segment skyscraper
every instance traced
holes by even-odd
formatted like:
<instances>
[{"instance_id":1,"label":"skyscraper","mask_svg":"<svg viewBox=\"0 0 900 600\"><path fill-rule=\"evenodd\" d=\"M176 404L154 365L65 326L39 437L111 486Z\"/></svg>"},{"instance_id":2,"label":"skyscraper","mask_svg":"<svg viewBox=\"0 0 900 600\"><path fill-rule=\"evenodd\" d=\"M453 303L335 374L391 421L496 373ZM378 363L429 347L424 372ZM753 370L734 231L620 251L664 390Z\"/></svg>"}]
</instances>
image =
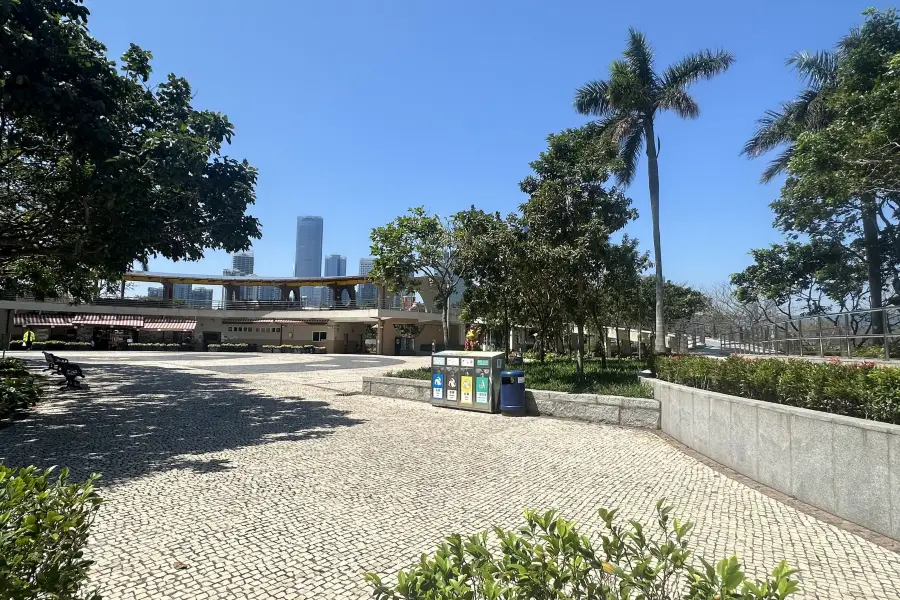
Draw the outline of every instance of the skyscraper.
<instances>
[{"instance_id":1,"label":"skyscraper","mask_svg":"<svg viewBox=\"0 0 900 600\"><path fill-rule=\"evenodd\" d=\"M345 276L346 274L347 260L345 256L335 254L331 254L325 257L324 270L324 277L335 276Z\"/></svg>"},{"instance_id":2,"label":"skyscraper","mask_svg":"<svg viewBox=\"0 0 900 600\"><path fill-rule=\"evenodd\" d=\"M322 271L323 219L317 216L298 216L297 220L295 258L294 267L294 277L321 277Z\"/></svg>"},{"instance_id":3,"label":"skyscraper","mask_svg":"<svg viewBox=\"0 0 900 600\"><path fill-rule=\"evenodd\" d=\"M361 306L374 306L377 298L377 290L375 284L360 284L357 293L357 303ZM359 259L359 275L368 275L374 266L374 258L369 257Z\"/></svg>"},{"instance_id":4,"label":"skyscraper","mask_svg":"<svg viewBox=\"0 0 900 600\"><path fill-rule=\"evenodd\" d=\"M158 298L162 299L164 296L164 288L161 286L153 286L149 287L148 286L147 295L150 298Z\"/></svg>"},{"instance_id":5,"label":"skyscraper","mask_svg":"<svg viewBox=\"0 0 900 600\"><path fill-rule=\"evenodd\" d=\"M236 253L232 254L232 270L237 271L242 275L249 275L254 273L254 255L252 251L248 252Z\"/></svg>"},{"instance_id":6,"label":"skyscraper","mask_svg":"<svg viewBox=\"0 0 900 600\"><path fill-rule=\"evenodd\" d=\"M316 216L297 216L294 277L321 277L322 273L323 229L323 218ZM302 286L300 295L305 296L309 304L318 304L320 300L320 295L313 286Z\"/></svg>"}]
</instances>

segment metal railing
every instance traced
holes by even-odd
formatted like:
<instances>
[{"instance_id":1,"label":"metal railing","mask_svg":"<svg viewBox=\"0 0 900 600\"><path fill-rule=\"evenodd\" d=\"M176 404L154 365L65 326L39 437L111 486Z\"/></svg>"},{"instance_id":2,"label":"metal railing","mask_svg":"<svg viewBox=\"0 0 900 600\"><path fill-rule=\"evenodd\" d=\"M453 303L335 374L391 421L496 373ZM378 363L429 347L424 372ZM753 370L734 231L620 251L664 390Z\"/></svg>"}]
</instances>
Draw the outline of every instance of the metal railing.
<instances>
[{"instance_id":1,"label":"metal railing","mask_svg":"<svg viewBox=\"0 0 900 600\"><path fill-rule=\"evenodd\" d=\"M404 309L400 303L389 298L380 300L352 300L347 302L314 304L307 301L255 301L241 300L237 301L149 298L97 298L90 301L77 304L66 298L42 299L23 297L0 296L0 301L38 303L46 305L49 312L56 307L66 306L70 308L74 306L102 306L128 308L190 309L195 310L296 311L337 311L379 309L409 312L431 313L440 312L438 308L430 308L420 303ZM457 314L458 310L453 308L451 314Z\"/></svg>"},{"instance_id":2,"label":"metal railing","mask_svg":"<svg viewBox=\"0 0 900 600\"><path fill-rule=\"evenodd\" d=\"M900 358L900 307L889 306L877 309L807 316L735 330L719 336L722 349L741 353L804 356L862 358Z\"/></svg>"}]
</instances>

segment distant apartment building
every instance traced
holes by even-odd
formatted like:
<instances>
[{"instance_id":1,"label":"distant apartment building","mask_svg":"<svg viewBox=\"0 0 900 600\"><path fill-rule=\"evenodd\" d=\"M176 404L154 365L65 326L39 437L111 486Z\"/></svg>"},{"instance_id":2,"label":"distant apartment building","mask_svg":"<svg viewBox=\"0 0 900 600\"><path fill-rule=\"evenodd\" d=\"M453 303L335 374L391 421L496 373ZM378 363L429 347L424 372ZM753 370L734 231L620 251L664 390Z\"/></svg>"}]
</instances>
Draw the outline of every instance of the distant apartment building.
<instances>
[{"instance_id":1,"label":"distant apartment building","mask_svg":"<svg viewBox=\"0 0 900 600\"><path fill-rule=\"evenodd\" d=\"M335 276L345 276L347 273L347 259L345 256L337 254L331 254L326 256L324 266L324 277Z\"/></svg>"},{"instance_id":2,"label":"distant apartment building","mask_svg":"<svg viewBox=\"0 0 900 600\"><path fill-rule=\"evenodd\" d=\"M180 300L189 301L191 298L192 288L192 284L174 284L173 289L173 298L176 300Z\"/></svg>"},{"instance_id":3,"label":"distant apartment building","mask_svg":"<svg viewBox=\"0 0 900 600\"><path fill-rule=\"evenodd\" d=\"M198 287L192 289L191 292L190 306L194 308L212 308L213 296L213 289L211 288Z\"/></svg>"},{"instance_id":4,"label":"distant apartment building","mask_svg":"<svg viewBox=\"0 0 900 600\"><path fill-rule=\"evenodd\" d=\"M374 306L377 299L377 287L373 284L359 284L357 292L357 303L361 306ZM359 259L359 275L364 276L370 273L374 265L374 258L369 257Z\"/></svg>"},{"instance_id":5,"label":"distant apartment building","mask_svg":"<svg viewBox=\"0 0 900 600\"><path fill-rule=\"evenodd\" d=\"M281 290L275 286L261 286L257 288L257 299L260 301L277 301L281 300Z\"/></svg>"},{"instance_id":6,"label":"distant apartment building","mask_svg":"<svg viewBox=\"0 0 900 600\"><path fill-rule=\"evenodd\" d=\"M161 286L154 286L152 287L148 287L147 294L148 298L164 298L164 288Z\"/></svg>"},{"instance_id":7,"label":"distant apartment building","mask_svg":"<svg viewBox=\"0 0 900 600\"><path fill-rule=\"evenodd\" d=\"M249 275L254 273L254 256L253 252L244 252L240 253L236 253L232 254L232 270L238 272L243 275Z\"/></svg>"}]
</instances>

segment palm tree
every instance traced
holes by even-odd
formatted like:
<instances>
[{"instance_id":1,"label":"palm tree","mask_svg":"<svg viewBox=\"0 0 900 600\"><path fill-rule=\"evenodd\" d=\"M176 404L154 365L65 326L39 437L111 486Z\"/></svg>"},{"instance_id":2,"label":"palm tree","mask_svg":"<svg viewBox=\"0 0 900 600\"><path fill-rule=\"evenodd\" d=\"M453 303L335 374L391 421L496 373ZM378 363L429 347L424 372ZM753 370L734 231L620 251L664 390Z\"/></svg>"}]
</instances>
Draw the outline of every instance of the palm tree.
<instances>
[{"instance_id":1,"label":"palm tree","mask_svg":"<svg viewBox=\"0 0 900 600\"><path fill-rule=\"evenodd\" d=\"M654 244L654 258L656 274L656 327L655 350L659 353L666 351L666 335L663 292L664 282L662 265L659 218L659 183L658 160L659 140L655 133L654 120L657 112L671 110L683 118L693 119L699 117L699 107L686 90L691 84L702 79L709 79L727 70L734 60L730 53L723 51L703 51L689 55L669 67L661 74L655 73L653 51L643 34L630 28L628 43L622 59L614 61L611 66L609 79L592 81L576 90L574 105L578 113L599 117L598 126L617 145L623 167L616 175L620 184L630 185L635 178L640 151L646 142Z\"/></svg>"},{"instance_id":2,"label":"palm tree","mask_svg":"<svg viewBox=\"0 0 900 600\"><path fill-rule=\"evenodd\" d=\"M816 131L829 125L831 116L826 109L826 98L836 88L839 64L846 48L858 43L860 32L855 30L841 42L836 53L824 51L816 53L800 52L788 59L787 64L794 68L807 87L792 101L783 103L779 110L769 110L757 122L757 129L751 139L745 144L742 154L752 158L756 158L778 147L785 147L769 164L761 177L761 182L767 183L786 170L794 151L794 144L802 133ZM870 307L875 310L883 305L883 280L881 270L881 254L876 200L873 195L865 195L859 198L870 295ZM882 334L884 325L881 312L872 312L872 334Z\"/></svg>"}]
</instances>

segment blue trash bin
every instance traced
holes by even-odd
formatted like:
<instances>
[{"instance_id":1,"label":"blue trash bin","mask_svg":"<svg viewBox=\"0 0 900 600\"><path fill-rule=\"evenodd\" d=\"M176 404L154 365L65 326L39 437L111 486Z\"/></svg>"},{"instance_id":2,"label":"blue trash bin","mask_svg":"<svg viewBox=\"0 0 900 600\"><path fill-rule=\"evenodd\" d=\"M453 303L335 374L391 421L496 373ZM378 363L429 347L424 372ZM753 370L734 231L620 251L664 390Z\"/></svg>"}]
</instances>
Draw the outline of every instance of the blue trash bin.
<instances>
[{"instance_id":1,"label":"blue trash bin","mask_svg":"<svg viewBox=\"0 0 900 600\"><path fill-rule=\"evenodd\" d=\"M500 372L501 381L500 392L500 410L501 414L509 416L523 416L526 414L525 393L525 374L523 370L510 370Z\"/></svg>"}]
</instances>

